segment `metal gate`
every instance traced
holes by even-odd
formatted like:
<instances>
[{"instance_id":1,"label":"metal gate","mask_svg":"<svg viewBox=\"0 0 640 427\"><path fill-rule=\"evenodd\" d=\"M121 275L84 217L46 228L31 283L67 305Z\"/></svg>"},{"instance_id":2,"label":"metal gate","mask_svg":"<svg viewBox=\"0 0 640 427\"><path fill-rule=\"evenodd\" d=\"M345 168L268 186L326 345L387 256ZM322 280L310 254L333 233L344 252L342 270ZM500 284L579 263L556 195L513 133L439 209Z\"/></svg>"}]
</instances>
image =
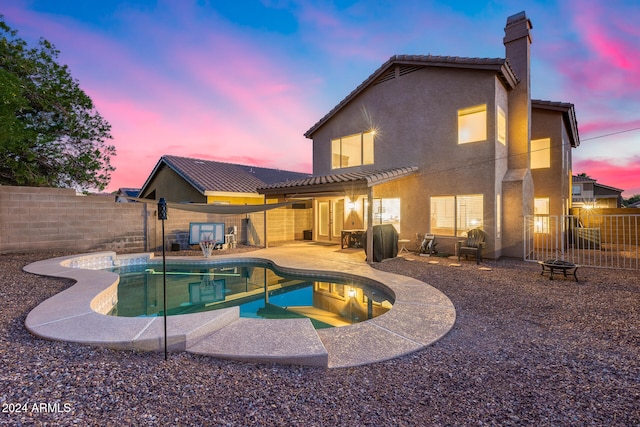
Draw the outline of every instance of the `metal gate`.
<instances>
[{"instance_id":1,"label":"metal gate","mask_svg":"<svg viewBox=\"0 0 640 427\"><path fill-rule=\"evenodd\" d=\"M606 268L625 269L640 269L640 215L604 215L592 213L587 215L539 216L526 216L524 226L524 252L526 261L541 261L551 259L559 259L571 262L579 265Z\"/></svg>"}]
</instances>

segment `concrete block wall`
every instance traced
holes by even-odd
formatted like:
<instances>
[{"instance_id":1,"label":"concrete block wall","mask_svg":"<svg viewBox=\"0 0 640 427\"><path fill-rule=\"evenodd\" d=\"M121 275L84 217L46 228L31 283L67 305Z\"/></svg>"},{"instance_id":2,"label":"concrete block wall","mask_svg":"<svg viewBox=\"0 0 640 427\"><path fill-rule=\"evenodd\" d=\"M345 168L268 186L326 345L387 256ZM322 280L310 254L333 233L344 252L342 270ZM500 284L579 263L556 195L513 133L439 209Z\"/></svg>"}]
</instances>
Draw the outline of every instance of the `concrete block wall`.
<instances>
[{"instance_id":1,"label":"concrete block wall","mask_svg":"<svg viewBox=\"0 0 640 427\"><path fill-rule=\"evenodd\" d=\"M267 211L267 242L268 246L276 245L296 240L303 240L304 236L304 230L308 230L312 229L312 222L313 214L311 209L301 209L280 208ZM246 224L247 236L249 244L260 246L264 246L264 212L248 214Z\"/></svg>"},{"instance_id":2,"label":"concrete block wall","mask_svg":"<svg viewBox=\"0 0 640 427\"><path fill-rule=\"evenodd\" d=\"M264 224L265 224L263 212L258 212L256 213L252 213L247 215L247 219L245 222L246 226L245 226L247 238L247 244L251 245L260 246L265 246L264 237Z\"/></svg>"},{"instance_id":3,"label":"concrete block wall","mask_svg":"<svg viewBox=\"0 0 640 427\"><path fill-rule=\"evenodd\" d=\"M162 249L162 226L157 217L157 205L140 203L116 203L112 196L80 196L72 189L0 186L0 253L41 252L56 250L86 252L101 250L111 250L119 253L153 251ZM221 222L225 224L225 232L235 225L239 233L237 243L264 246L264 213L232 215L206 214L169 208L165 228L166 249L171 249L173 243L178 243L181 249L189 249L189 222ZM302 238L302 231L311 228L311 209L279 209L268 211L269 244Z\"/></svg>"},{"instance_id":4,"label":"concrete block wall","mask_svg":"<svg viewBox=\"0 0 640 427\"><path fill-rule=\"evenodd\" d=\"M0 253L35 251L68 250L87 251L96 250L133 251L145 251L145 234L144 225L146 213L144 205L115 203L113 198L100 196L77 196L74 190L68 189L24 187L0 186Z\"/></svg>"},{"instance_id":5,"label":"concrete block wall","mask_svg":"<svg viewBox=\"0 0 640 427\"><path fill-rule=\"evenodd\" d=\"M293 215L294 210L288 209L275 209L267 212L268 233L267 234L268 244L272 245L294 239L294 225L295 223Z\"/></svg>"},{"instance_id":6,"label":"concrete block wall","mask_svg":"<svg viewBox=\"0 0 640 427\"><path fill-rule=\"evenodd\" d=\"M165 224L165 234L166 250L171 249L173 244L179 244L182 250L191 248L198 249L198 247L189 245L189 225L193 222L202 222L225 223L225 233L228 233L233 226L237 227L238 234L236 241L243 244L246 243L246 231L243 230L242 221L245 215L226 215L201 213L182 210L172 208L168 208ZM147 205L150 212L149 229L149 235L153 237L149 243L150 250L161 250L162 234L162 227L161 223L157 218L157 205Z\"/></svg>"}]
</instances>

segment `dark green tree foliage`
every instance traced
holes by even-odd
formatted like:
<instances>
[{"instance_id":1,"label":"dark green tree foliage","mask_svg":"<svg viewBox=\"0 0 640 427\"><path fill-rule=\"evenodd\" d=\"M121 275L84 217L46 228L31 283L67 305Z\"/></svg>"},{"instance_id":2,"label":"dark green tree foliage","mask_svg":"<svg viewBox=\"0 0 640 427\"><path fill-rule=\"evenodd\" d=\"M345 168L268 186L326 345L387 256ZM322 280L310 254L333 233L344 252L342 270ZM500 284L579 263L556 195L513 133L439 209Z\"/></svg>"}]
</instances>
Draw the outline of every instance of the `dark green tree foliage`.
<instances>
[{"instance_id":1,"label":"dark green tree foliage","mask_svg":"<svg viewBox=\"0 0 640 427\"><path fill-rule=\"evenodd\" d=\"M109 182L114 168L110 165L111 157L115 155L115 147L106 142L111 139L110 125L95 109L92 101L79 86L78 81L73 79L67 66L57 63L59 52L48 40L40 39L37 47L31 48L4 21L0 14L0 184L12 185L66 187L81 189L104 189Z\"/></svg>"},{"instance_id":2,"label":"dark green tree foliage","mask_svg":"<svg viewBox=\"0 0 640 427\"><path fill-rule=\"evenodd\" d=\"M639 201L640 201L640 194L635 194L629 198L624 200L624 205L627 206L628 206Z\"/></svg>"}]
</instances>

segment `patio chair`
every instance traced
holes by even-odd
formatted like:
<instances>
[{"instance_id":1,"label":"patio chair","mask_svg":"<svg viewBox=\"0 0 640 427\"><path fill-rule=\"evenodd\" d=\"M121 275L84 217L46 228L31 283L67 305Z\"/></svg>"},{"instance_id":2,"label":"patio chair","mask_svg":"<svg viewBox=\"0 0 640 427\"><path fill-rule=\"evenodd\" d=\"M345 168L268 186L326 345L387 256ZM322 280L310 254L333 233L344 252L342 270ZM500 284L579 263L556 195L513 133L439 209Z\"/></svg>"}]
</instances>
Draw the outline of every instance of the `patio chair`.
<instances>
[{"instance_id":1,"label":"patio chair","mask_svg":"<svg viewBox=\"0 0 640 427\"><path fill-rule=\"evenodd\" d=\"M476 257L476 263L479 264L482 260L482 250L485 244L485 233L480 228L468 230L466 240L457 242L457 246L458 262L463 254L465 255L465 259L468 259L468 255L472 255Z\"/></svg>"}]
</instances>

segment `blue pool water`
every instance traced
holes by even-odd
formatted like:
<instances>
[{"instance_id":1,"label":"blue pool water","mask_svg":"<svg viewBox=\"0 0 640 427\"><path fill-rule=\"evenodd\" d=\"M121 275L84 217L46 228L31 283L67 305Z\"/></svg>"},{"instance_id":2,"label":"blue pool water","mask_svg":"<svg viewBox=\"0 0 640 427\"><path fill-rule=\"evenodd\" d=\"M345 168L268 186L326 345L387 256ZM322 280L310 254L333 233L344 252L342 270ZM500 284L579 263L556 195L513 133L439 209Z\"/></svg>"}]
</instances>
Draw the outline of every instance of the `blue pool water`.
<instances>
[{"instance_id":1,"label":"blue pool water","mask_svg":"<svg viewBox=\"0 0 640 427\"><path fill-rule=\"evenodd\" d=\"M167 286L167 315L178 315L239 306L241 317L281 319L307 317L318 328L342 326L370 319L388 311L392 307L393 297L380 287L352 280L306 276L295 274L284 274L268 264L235 262L200 265L188 264L167 264L166 282ZM111 269L120 275L120 282L118 286L118 302L109 314L114 316L135 317L162 316L164 312L162 265L136 265Z\"/></svg>"}]
</instances>

